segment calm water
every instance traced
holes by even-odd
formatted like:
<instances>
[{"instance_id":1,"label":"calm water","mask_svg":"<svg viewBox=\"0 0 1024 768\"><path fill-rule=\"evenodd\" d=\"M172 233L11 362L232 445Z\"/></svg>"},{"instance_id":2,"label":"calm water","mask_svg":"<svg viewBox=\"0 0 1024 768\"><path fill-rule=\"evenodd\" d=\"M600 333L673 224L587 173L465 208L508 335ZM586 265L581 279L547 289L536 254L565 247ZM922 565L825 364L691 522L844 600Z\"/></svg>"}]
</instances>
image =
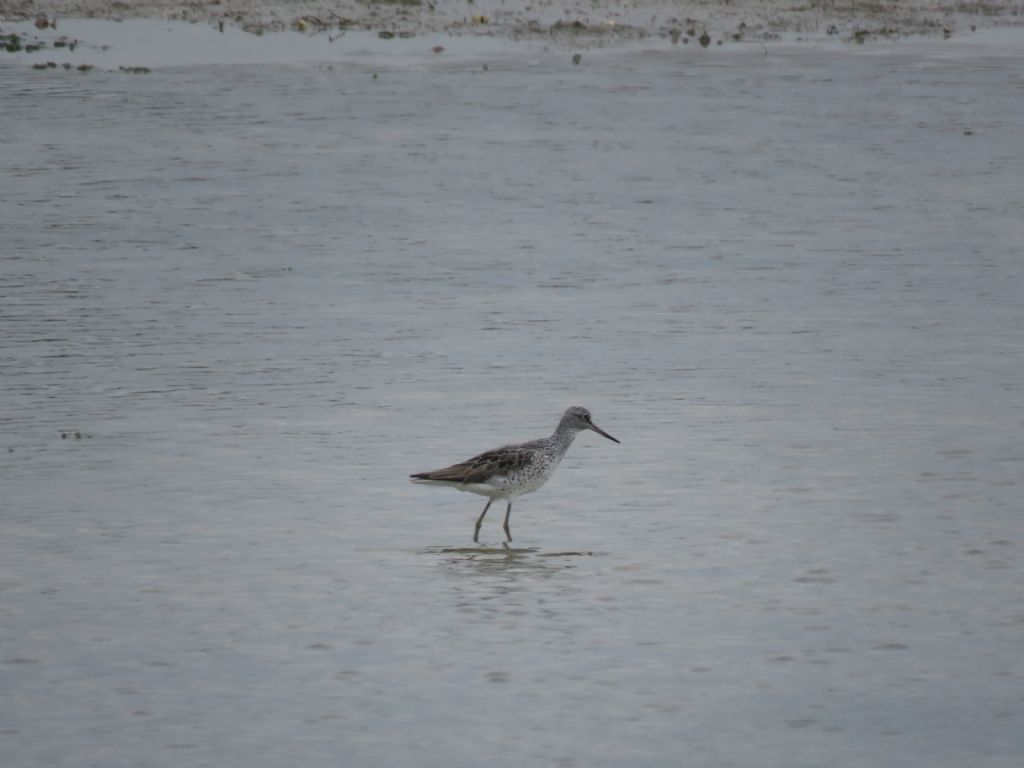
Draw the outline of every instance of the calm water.
<instances>
[{"instance_id":1,"label":"calm water","mask_svg":"<svg viewBox=\"0 0 1024 768\"><path fill-rule=\"evenodd\" d=\"M1022 439L1024 176L1021 59L892 48L882 52L588 54L578 68L562 53L391 68L290 66L167 68L146 76L1 68L2 389L0 393L0 763L10 767L534 766L1018 767L1024 750ZM511 520L519 553L465 553L482 498L407 484L405 475L550 432L564 407L582 403L622 445L583 433L549 486L518 501ZM491 511L482 539L498 545L502 510Z\"/></svg>"}]
</instances>

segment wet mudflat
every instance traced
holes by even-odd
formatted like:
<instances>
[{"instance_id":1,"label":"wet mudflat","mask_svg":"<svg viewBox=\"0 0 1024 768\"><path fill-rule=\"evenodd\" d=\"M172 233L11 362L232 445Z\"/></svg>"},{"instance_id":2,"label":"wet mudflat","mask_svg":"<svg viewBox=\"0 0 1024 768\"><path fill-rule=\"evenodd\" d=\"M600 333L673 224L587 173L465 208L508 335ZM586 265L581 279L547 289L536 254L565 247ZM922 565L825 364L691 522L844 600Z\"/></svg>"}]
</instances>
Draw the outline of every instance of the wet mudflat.
<instances>
[{"instance_id":1,"label":"wet mudflat","mask_svg":"<svg viewBox=\"0 0 1024 768\"><path fill-rule=\"evenodd\" d=\"M156 68L145 76L3 68L0 455L0 761L6 766L787 766L1018 766L1024 747L1022 424L1022 186L1020 59L991 52L900 46L868 51L621 52L585 55L579 67L558 51L416 60ZM623 445L582 433L549 485L515 503L509 551L494 512L472 544L480 497L407 484L407 475L550 432L565 406L580 403Z\"/></svg>"}]
</instances>

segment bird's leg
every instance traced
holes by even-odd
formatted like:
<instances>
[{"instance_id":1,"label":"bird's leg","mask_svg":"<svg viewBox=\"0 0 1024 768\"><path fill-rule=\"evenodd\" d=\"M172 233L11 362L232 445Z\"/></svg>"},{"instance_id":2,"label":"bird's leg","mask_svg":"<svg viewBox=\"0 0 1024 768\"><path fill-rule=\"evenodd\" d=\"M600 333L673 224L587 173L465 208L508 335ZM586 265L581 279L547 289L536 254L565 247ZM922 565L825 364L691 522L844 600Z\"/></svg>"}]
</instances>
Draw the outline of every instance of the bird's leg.
<instances>
[{"instance_id":1,"label":"bird's leg","mask_svg":"<svg viewBox=\"0 0 1024 768\"><path fill-rule=\"evenodd\" d=\"M512 506L512 502L510 500L508 504L503 526L505 533L506 531L507 539L510 543L512 540L509 525L509 519L511 511Z\"/></svg>"},{"instance_id":2,"label":"bird's leg","mask_svg":"<svg viewBox=\"0 0 1024 768\"><path fill-rule=\"evenodd\" d=\"M478 538L480 529L485 516L490 506L494 499L489 499L482 512L475 524L474 543L478 543Z\"/></svg>"}]
</instances>

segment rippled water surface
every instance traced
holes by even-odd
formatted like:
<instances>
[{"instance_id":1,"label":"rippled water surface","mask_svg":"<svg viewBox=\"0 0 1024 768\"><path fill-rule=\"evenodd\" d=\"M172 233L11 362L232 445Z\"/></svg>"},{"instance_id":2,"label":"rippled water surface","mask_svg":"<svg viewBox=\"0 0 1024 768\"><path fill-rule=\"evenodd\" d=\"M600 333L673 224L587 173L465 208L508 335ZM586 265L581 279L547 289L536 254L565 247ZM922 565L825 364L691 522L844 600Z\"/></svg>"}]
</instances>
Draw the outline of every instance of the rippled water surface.
<instances>
[{"instance_id":1,"label":"rippled water surface","mask_svg":"<svg viewBox=\"0 0 1024 768\"><path fill-rule=\"evenodd\" d=\"M406 65L168 67L143 76L1 68L2 389L0 393L0 761L5 766L245 766L755 766L1018 767L1024 753L1022 435L1024 178L1021 59L894 48L875 52L586 54L575 68L563 52ZM621 446L584 432L549 485L515 503L512 552L500 551L502 508L485 521L482 552L470 541L482 498L408 484L405 476L551 431L565 406L582 403Z\"/></svg>"}]
</instances>

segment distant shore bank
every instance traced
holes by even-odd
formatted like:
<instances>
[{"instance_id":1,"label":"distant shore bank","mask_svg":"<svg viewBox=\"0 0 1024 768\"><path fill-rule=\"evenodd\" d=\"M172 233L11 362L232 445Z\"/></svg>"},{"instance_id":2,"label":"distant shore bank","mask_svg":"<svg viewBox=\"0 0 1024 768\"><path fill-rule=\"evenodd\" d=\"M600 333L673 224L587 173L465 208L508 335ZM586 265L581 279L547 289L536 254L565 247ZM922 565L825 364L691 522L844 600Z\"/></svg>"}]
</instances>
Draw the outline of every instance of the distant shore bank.
<instances>
[{"instance_id":1,"label":"distant shore bank","mask_svg":"<svg viewBox=\"0 0 1024 768\"><path fill-rule=\"evenodd\" d=\"M0 0L0 21L35 20L48 24L63 18L119 19L150 18L239 27L254 34L290 29L304 32L362 30L377 32L382 38L436 34L485 36L506 39L545 39L559 46L584 48L603 47L654 38L669 40L674 44L711 46L751 40L775 40L784 35L798 39L837 39L853 43L910 37L946 39L989 27L1024 26L1024 0L981 2L922 0L886 4L861 0L842 2L820 0L799 4L777 0L738 4L722 0L686 2L675 0L640 0L630 3L589 0L559 0L545 3L528 0L267 0L199 0L191 3L174 0Z\"/></svg>"}]
</instances>

